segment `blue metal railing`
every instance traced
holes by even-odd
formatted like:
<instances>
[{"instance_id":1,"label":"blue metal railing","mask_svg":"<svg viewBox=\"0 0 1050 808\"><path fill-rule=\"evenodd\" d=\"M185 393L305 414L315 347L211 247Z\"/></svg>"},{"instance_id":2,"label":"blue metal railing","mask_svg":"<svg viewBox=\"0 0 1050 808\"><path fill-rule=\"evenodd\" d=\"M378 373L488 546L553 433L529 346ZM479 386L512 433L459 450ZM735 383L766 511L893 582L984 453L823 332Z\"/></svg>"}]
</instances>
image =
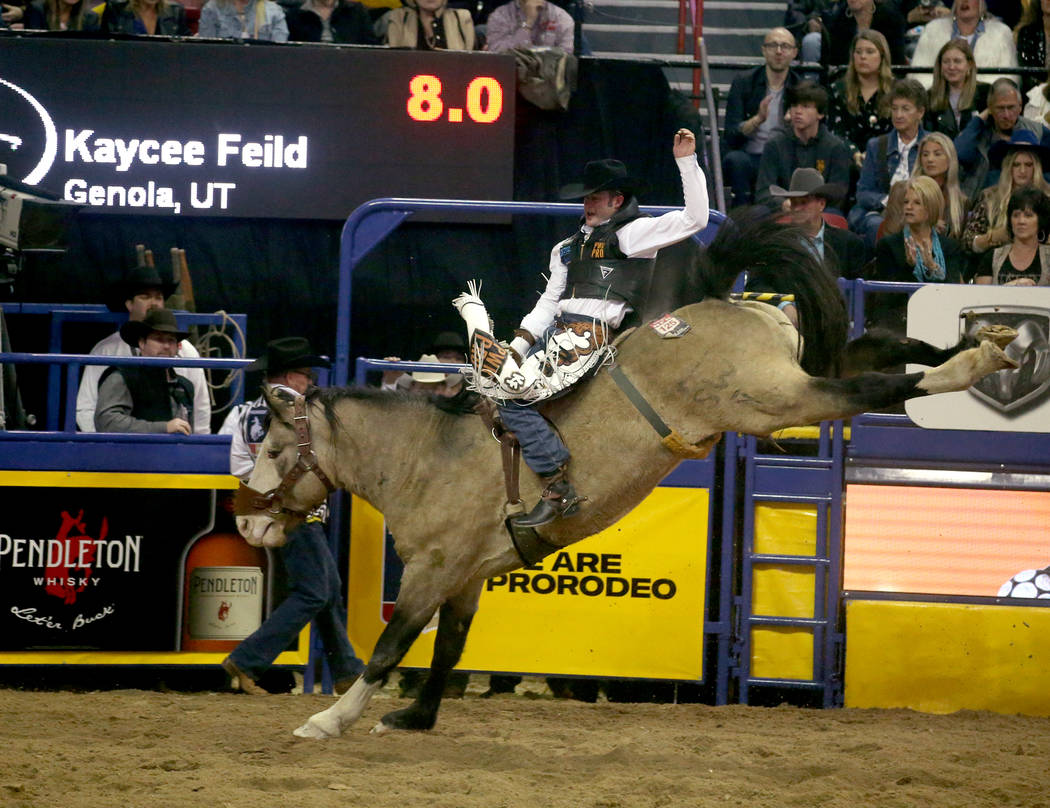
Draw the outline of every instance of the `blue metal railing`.
<instances>
[{"instance_id":1,"label":"blue metal railing","mask_svg":"<svg viewBox=\"0 0 1050 808\"><path fill-rule=\"evenodd\" d=\"M219 370L234 370L242 368L251 363L251 359L213 359L177 357L173 358L150 358L134 356L106 356L56 353L12 353L0 353L0 363L61 365L65 365L64 386L49 380L48 407L46 422L48 431L55 432L75 433L76 400L81 366L117 366L140 365L149 367L196 368ZM64 416L59 427L59 401L64 402ZM60 378L57 372L53 378Z\"/></svg>"}]
</instances>

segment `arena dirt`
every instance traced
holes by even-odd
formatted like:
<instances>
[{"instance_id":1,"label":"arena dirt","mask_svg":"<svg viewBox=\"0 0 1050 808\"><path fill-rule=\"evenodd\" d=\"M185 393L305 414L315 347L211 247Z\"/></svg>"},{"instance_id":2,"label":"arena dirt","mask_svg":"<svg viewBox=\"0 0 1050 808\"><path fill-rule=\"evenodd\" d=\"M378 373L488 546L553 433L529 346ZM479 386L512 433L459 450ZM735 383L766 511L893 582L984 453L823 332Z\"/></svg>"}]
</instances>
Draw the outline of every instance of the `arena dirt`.
<instances>
[{"instance_id":1,"label":"arena dirt","mask_svg":"<svg viewBox=\"0 0 1050 808\"><path fill-rule=\"evenodd\" d=\"M376 696L362 720L342 738L322 743L295 739L290 732L312 713L330 704L332 696L291 694L260 698L228 693L180 693L134 690L95 692L0 690L0 806L91 808L346 808L353 805L374 808L661 808L665 806L746 806L750 808L892 806L908 807L1050 806L1050 719L966 712L936 717L903 710L847 710L559 701L541 692L483 700L472 686L466 698L445 703L436 729L428 733L370 735L368 731L386 712L407 703L389 686Z\"/></svg>"}]
</instances>

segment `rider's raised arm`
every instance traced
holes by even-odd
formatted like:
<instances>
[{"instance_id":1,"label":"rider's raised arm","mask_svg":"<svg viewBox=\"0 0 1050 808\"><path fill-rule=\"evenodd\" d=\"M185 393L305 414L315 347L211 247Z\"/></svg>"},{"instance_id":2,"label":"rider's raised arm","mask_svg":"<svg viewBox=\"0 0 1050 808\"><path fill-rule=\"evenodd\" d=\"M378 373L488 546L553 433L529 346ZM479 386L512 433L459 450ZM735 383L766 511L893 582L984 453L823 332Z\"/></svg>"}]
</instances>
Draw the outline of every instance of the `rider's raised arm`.
<instances>
[{"instance_id":1,"label":"rider's raised arm","mask_svg":"<svg viewBox=\"0 0 1050 808\"><path fill-rule=\"evenodd\" d=\"M671 211L658 217L642 217L629 223L619 230L617 234L621 250L630 257L652 257L660 249L684 240L707 226L709 215L709 201L706 178L697 161L695 154L675 158L682 180L685 205L684 209Z\"/></svg>"},{"instance_id":2,"label":"rider's raised arm","mask_svg":"<svg viewBox=\"0 0 1050 808\"><path fill-rule=\"evenodd\" d=\"M536 340L552 324L558 312L558 306L567 283L567 267L563 260L562 248L567 247L572 239L566 239L556 245L551 251L549 265L549 276L545 289L533 310L522 319L520 327L530 333ZM530 344L520 336L511 343L511 347L523 356Z\"/></svg>"}]
</instances>

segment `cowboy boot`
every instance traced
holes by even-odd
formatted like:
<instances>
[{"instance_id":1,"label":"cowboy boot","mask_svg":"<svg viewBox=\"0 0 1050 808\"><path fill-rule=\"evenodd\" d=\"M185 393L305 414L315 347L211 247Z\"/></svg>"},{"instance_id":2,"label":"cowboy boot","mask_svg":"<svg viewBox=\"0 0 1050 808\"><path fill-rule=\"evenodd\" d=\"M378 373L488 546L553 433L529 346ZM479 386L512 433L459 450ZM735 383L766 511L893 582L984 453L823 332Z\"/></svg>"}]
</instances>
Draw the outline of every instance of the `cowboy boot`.
<instances>
[{"instance_id":1,"label":"cowboy boot","mask_svg":"<svg viewBox=\"0 0 1050 808\"><path fill-rule=\"evenodd\" d=\"M546 484L539 501L529 513L512 519L515 526L533 528L548 524L558 519L575 515L579 509L579 503L585 499L578 496L572 484L567 478L564 465L552 475L541 477Z\"/></svg>"}]
</instances>

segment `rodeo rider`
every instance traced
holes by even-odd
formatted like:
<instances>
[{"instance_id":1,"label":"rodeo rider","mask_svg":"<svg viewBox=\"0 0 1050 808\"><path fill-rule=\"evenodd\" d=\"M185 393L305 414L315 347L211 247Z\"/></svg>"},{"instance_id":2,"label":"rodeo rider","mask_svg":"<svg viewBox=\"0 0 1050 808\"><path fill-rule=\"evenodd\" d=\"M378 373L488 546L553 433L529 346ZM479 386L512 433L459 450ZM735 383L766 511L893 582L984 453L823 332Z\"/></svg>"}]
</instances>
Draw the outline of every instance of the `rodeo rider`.
<instances>
[{"instance_id":1,"label":"rodeo rider","mask_svg":"<svg viewBox=\"0 0 1050 808\"><path fill-rule=\"evenodd\" d=\"M694 134L683 127L674 136L673 155L682 177L685 207L654 218L640 213L637 198L645 183L630 177L623 163L610 158L586 163L582 182L562 187L561 199L583 199L584 213L580 231L555 245L550 254L548 283L535 308L523 318L509 349L520 358L544 349L551 334L573 322L604 323L607 334L595 342L603 345L632 310L642 310L658 250L690 237L708 225L709 207L706 180L697 160ZM526 464L546 483L540 500L530 512L513 520L522 527L537 527L577 512L579 499L565 472L571 453L543 416L534 407L511 401L499 408L505 426L516 433Z\"/></svg>"}]
</instances>

